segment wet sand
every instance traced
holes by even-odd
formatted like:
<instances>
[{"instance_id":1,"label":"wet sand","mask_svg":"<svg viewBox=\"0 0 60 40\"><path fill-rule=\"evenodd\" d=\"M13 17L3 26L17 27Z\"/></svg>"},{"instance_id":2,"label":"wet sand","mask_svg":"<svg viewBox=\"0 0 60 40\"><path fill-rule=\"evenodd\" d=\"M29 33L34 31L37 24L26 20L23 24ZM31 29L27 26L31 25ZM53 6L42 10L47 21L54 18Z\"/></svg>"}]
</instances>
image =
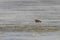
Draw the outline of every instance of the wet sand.
<instances>
[{"instance_id":1,"label":"wet sand","mask_svg":"<svg viewBox=\"0 0 60 40\"><path fill-rule=\"evenodd\" d=\"M56 31L60 30L60 27L54 26L3 26L5 27L0 27L0 31Z\"/></svg>"}]
</instances>

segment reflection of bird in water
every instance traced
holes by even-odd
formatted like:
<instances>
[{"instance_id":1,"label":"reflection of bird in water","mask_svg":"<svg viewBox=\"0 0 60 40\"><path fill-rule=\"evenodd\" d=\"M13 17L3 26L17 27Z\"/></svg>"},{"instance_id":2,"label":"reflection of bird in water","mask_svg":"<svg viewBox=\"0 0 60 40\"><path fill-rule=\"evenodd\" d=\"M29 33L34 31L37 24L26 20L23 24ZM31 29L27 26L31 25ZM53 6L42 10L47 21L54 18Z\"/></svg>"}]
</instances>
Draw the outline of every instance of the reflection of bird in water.
<instances>
[{"instance_id":1,"label":"reflection of bird in water","mask_svg":"<svg viewBox=\"0 0 60 40\"><path fill-rule=\"evenodd\" d=\"M35 23L39 23L40 22L41 23L43 21L36 19L35 18Z\"/></svg>"}]
</instances>

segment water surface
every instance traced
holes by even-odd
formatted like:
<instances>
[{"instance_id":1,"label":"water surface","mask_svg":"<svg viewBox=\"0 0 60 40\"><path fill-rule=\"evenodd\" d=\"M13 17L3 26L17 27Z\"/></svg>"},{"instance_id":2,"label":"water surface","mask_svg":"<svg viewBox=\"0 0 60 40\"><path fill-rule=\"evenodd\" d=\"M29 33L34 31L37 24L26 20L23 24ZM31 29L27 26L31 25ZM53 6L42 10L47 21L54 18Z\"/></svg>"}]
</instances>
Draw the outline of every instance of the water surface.
<instances>
[{"instance_id":1,"label":"water surface","mask_svg":"<svg viewBox=\"0 0 60 40\"><path fill-rule=\"evenodd\" d=\"M60 40L60 31L55 31L57 32L0 32L0 40ZM33 36L33 34L34 34L34 35ZM37 36L37 34L38 34L38 35ZM39 35L40 35L40 36L39 37ZM44 37L44 35L45 35L45 36Z\"/></svg>"}]
</instances>

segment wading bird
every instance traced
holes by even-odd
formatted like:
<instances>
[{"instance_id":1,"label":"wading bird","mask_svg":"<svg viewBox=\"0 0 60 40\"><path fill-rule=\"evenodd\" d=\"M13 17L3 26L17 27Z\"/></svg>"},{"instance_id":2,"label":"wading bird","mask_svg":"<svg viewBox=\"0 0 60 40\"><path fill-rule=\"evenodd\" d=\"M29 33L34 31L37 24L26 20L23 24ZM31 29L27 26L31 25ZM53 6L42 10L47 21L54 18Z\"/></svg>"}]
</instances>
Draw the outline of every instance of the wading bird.
<instances>
[{"instance_id":1,"label":"wading bird","mask_svg":"<svg viewBox=\"0 0 60 40\"><path fill-rule=\"evenodd\" d=\"M38 19L35 19L36 26L39 26L37 27L42 26L40 24L42 21Z\"/></svg>"},{"instance_id":2,"label":"wading bird","mask_svg":"<svg viewBox=\"0 0 60 40\"><path fill-rule=\"evenodd\" d=\"M41 23L43 21L36 19L35 18L35 23Z\"/></svg>"}]
</instances>

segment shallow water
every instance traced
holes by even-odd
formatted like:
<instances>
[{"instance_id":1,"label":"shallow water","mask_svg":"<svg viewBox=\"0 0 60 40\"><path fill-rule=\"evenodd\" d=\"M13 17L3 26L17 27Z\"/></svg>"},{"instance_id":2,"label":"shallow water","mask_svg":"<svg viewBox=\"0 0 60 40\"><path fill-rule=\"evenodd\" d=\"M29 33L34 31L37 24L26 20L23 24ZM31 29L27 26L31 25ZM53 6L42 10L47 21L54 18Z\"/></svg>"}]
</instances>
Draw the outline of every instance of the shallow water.
<instances>
[{"instance_id":1,"label":"shallow water","mask_svg":"<svg viewBox=\"0 0 60 40\"><path fill-rule=\"evenodd\" d=\"M60 31L52 32L2 32L1 30L0 35L0 40L60 40ZM33 34L34 34L34 35L33 36ZM38 35L37 36L37 34L38 34Z\"/></svg>"},{"instance_id":2,"label":"shallow water","mask_svg":"<svg viewBox=\"0 0 60 40\"><path fill-rule=\"evenodd\" d=\"M51 26L60 26L60 0L55 1L57 0L2 0L4 1L0 1L0 24L10 24L23 25L28 24L28 25L32 24L30 25L35 25L34 19L35 21L35 19L39 19L43 22L39 24L43 25L48 26L46 25Z\"/></svg>"}]
</instances>

